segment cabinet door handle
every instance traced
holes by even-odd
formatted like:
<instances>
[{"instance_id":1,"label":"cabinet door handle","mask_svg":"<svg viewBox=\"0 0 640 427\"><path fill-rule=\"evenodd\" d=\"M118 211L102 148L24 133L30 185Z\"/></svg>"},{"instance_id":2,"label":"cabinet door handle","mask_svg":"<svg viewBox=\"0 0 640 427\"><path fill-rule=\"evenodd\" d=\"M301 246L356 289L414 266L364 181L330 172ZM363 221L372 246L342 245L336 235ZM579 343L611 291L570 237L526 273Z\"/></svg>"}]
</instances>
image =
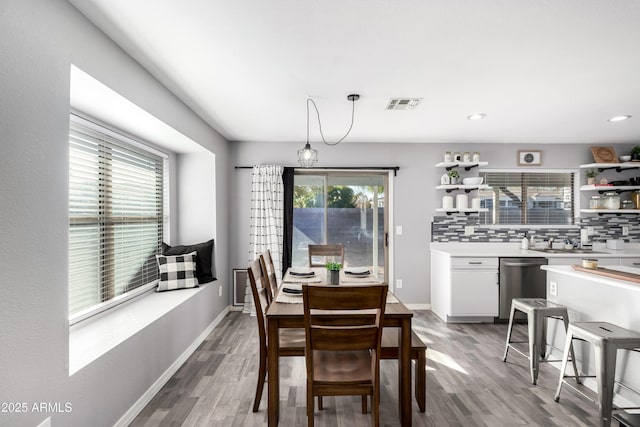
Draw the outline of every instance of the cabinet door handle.
<instances>
[{"instance_id":1,"label":"cabinet door handle","mask_svg":"<svg viewBox=\"0 0 640 427\"><path fill-rule=\"evenodd\" d=\"M482 262L478 261L469 261L468 264L475 265L479 265L483 264Z\"/></svg>"},{"instance_id":2,"label":"cabinet door handle","mask_svg":"<svg viewBox=\"0 0 640 427\"><path fill-rule=\"evenodd\" d=\"M637 266L635 265L640 265L640 262L633 262L632 265Z\"/></svg>"}]
</instances>

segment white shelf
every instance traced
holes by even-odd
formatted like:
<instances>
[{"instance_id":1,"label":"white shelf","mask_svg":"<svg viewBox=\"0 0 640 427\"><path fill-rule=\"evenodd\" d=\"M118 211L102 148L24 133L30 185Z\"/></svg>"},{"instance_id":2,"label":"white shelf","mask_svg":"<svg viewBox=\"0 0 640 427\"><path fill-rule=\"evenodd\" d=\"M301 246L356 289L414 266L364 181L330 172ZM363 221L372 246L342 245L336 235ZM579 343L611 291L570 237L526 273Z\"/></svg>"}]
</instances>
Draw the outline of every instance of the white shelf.
<instances>
[{"instance_id":1,"label":"white shelf","mask_svg":"<svg viewBox=\"0 0 640 427\"><path fill-rule=\"evenodd\" d=\"M436 164L436 167L443 167L447 168L456 167L462 167L469 168L479 166L484 166L488 165L488 162L441 162Z\"/></svg>"},{"instance_id":2,"label":"white shelf","mask_svg":"<svg viewBox=\"0 0 640 427\"><path fill-rule=\"evenodd\" d=\"M640 190L640 186L618 186L598 185L583 185L580 187L580 191L605 191L624 190L629 191L636 190Z\"/></svg>"},{"instance_id":3,"label":"white shelf","mask_svg":"<svg viewBox=\"0 0 640 427\"><path fill-rule=\"evenodd\" d=\"M580 209L580 212L587 213L595 213L602 214L606 213L621 214L625 213L632 214L636 214L640 213L640 209Z\"/></svg>"},{"instance_id":4,"label":"white shelf","mask_svg":"<svg viewBox=\"0 0 640 427\"><path fill-rule=\"evenodd\" d=\"M626 162L622 163L596 163L579 165L581 169L594 168L598 169L605 168L609 169L613 168L628 169L640 168L640 162Z\"/></svg>"},{"instance_id":5,"label":"white shelf","mask_svg":"<svg viewBox=\"0 0 640 427\"><path fill-rule=\"evenodd\" d=\"M459 209L453 208L449 209L443 208L437 208L436 210L437 212L456 213L466 213L464 214L472 213L487 212L488 210L487 208L473 209Z\"/></svg>"},{"instance_id":6,"label":"white shelf","mask_svg":"<svg viewBox=\"0 0 640 427\"><path fill-rule=\"evenodd\" d=\"M470 190L485 189L490 188L489 185L485 184L475 185L453 184L444 184L436 186L436 189L441 190L446 190L450 191L455 190Z\"/></svg>"}]
</instances>

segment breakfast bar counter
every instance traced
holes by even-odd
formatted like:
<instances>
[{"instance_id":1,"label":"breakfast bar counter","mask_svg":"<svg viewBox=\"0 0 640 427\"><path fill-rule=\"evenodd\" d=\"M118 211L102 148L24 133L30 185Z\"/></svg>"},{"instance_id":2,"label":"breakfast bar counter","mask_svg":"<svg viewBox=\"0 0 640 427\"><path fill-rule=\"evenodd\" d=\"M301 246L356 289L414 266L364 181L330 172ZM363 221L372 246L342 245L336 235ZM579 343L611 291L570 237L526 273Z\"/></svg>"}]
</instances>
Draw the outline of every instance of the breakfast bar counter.
<instances>
[{"instance_id":1,"label":"breakfast bar counter","mask_svg":"<svg viewBox=\"0 0 640 427\"><path fill-rule=\"evenodd\" d=\"M571 265L549 265L540 267L547 271L547 300L567 306L570 322L578 322L599 321L608 322L633 331L640 332L640 283L602 276L589 272L575 270ZM640 352L619 350L616 372L616 380L636 391L630 391L624 388L616 389L622 399L620 406L640 405L640 382ZM547 341L551 346L549 359L558 359L562 357L565 335L561 322L550 320L548 326ZM595 372L593 349L590 345L574 340L574 347L579 369L583 372L591 375ZM640 268L620 266L607 266L607 269L640 274ZM585 380L585 385L595 391L595 380Z\"/></svg>"}]
</instances>

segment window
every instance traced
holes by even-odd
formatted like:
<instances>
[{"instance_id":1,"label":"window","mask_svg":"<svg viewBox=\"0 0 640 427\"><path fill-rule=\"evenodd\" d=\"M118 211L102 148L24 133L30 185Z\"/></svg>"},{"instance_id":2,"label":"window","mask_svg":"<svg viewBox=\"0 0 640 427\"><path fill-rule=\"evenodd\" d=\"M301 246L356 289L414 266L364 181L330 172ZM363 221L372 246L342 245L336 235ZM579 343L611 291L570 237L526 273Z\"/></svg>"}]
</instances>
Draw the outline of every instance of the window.
<instances>
[{"instance_id":1,"label":"window","mask_svg":"<svg viewBox=\"0 0 640 427\"><path fill-rule=\"evenodd\" d=\"M292 266L308 266L308 256L307 245L312 244L343 244L345 249L345 263L349 266L372 266L382 278L388 275L386 235L389 212L387 202L388 172L355 172L331 171L323 172L296 171L294 178Z\"/></svg>"},{"instance_id":2,"label":"window","mask_svg":"<svg viewBox=\"0 0 640 427\"><path fill-rule=\"evenodd\" d=\"M141 144L119 134L72 115L70 124L69 141L69 315L73 321L97 310L110 307L122 300L124 295L131 295L154 286L157 278L155 255L159 250L163 235L163 193L165 157L160 153L150 151Z\"/></svg>"},{"instance_id":3,"label":"window","mask_svg":"<svg viewBox=\"0 0 640 427\"><path fill-rule=\"evenodd\" d=\"M489 211L480 213L480 224L558 225L570 225L574 223L574 173L568 172L499 172L485 171L480 174L491 188L479 191L481 206Z\"/></svg>"}]
</instances>

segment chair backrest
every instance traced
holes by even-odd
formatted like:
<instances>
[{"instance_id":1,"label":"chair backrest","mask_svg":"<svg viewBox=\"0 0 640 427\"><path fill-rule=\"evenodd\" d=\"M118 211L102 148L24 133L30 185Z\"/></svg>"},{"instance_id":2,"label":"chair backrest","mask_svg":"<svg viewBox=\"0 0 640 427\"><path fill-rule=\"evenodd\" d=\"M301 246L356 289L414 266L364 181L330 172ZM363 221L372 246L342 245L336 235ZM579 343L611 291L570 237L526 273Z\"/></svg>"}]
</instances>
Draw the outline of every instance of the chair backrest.
<instances>
[{"instance_id":1,"label":"chair backrest","mask_svg":"<svg viewBox=\"0 0 640 427\"><path fill-rule=\"evenodd\" d=\"M357 285L342 285L338 287L334 287L323 285L303 284L304 319L306 336L306 348L307 366L313 366L313 350L342 351L372 349L379 359L383 317L386 304L387 284Z\"/></svg>"},{"instance_id":2,"label":"chair backrest","mask_svg":"<svg viewBox=\"0 0 640 427\"><path fill-rule=\"evenodd\" d=\"M268 282L267 293L269 304L273 301L277 294L278 284L275 269L271 255L270 251L266 250L259 256L260 260L263 271L265 277Z\"/></svg>"},{"instance_id":3,"label":"chair backrest","mask_svg":"<svg viewBox=\"0 0 640 427\"><path fill-rule=\"evenodd\" d=\"M258 323L259 331L260 346L266 351L267 342L266 331L266 324L265 313L270 303L268 297L268 284L262 268L260 258L259 258L250 263L247 269Z\"/></svg>"},{"instance_id":4,"label":"chair backrest","mask_svg":"<svg viewBox=\"0 0 640 427\"><path fill-rule=\"evenodd\" d=\"M333 257L332 262L339 262L344 266L344 246L341 244L331 244L329 245L308 245L308 257L309 267L324 267L327 257ZM316 258L322 257L320 261Z\"/></svg>"}]
</instances>

